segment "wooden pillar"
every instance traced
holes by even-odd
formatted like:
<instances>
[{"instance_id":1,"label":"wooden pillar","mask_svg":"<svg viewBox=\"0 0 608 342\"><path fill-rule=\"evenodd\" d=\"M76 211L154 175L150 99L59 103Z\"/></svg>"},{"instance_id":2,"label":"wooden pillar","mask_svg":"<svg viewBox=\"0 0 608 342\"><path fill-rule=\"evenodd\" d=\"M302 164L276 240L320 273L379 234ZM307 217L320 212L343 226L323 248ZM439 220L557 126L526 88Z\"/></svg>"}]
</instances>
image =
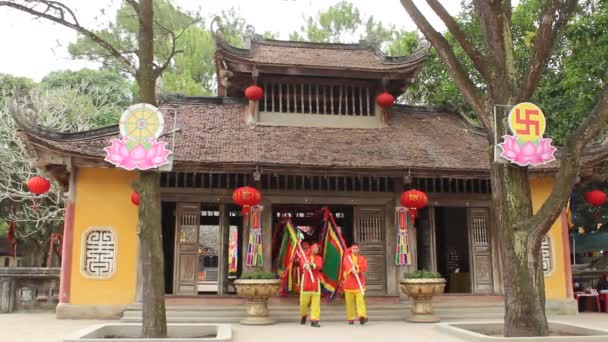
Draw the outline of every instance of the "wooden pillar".
<instances>
[{"instance_id":1,"label":"wooden pillar","mask_svg":"<svg viewBox=\"0 0 608 342\"><path fill-rule=\"evenodd\" d=\"M264 209L261 216L262 228L262 239L263 261L264 265L263 266L264 271L270 272L272 269L272 203L269 201L264 201L263 205Z\"/></svg>"},{"instance_id":2,"label":"wooden pillar","mask_svg":"<svg viewBox=\"0 0 608 342\"><path fill-rule=\"evenodd\" d=\"M59 299L59 303L70 303L71 275L73 249L74 229L74 217L75 205L76 189L77 169L73 168L70 174L68 196L66 204L64 223L61 265Z\"/></svg>"},{"instance_id":3,"label":"wooden pillar","mask_svg":"<svg viewBox=\"0 0 608 342\"><path fill-rule=\"evenodd\" d=\"M229 234L230 230L229 225L229 215L228 208L226 204L220 204L219 208L220 216L219 222L220 230L220 241L219 260L220 262L218 266L218 294L223 295L227 293L228 275L229 253Z\"/></svg>"}]
</instances>

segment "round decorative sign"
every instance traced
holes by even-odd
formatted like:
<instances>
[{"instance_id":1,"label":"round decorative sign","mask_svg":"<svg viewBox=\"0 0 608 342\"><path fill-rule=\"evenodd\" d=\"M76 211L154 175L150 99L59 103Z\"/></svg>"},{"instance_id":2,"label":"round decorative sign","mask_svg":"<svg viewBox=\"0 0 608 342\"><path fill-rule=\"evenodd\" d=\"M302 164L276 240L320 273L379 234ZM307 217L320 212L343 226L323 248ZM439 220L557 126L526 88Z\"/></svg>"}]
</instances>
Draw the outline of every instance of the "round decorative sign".
<instances>
[{"instance_id":1,"label":"round decorative sign","mask_svg":"<svg viewBox=\"0 0 608 342\"><path fill-rule=\"evenodd\" d=\"M129 107L122 113L119 124L121 136L137 141L141 141L149 139L159 138L162 132L164 125L164 119L162 113L155 107L149 104L141 103Z\"/></svg>"},{"instance_id":2,"label":"round decorative sign","mask_svg":"<svg viewBox=\"0 0 608 342\"><path fill-rule=\"evenodd\" d=\"M106 154L105 160L118 167L128 170L146 170L160 167L169 163L168 155L172 152L166 149L166 143L158 140L163 132L164 124L164 120L162 112L154 106L149 104L142 103L131 106L122 113L119 124L121 139L110 139L111 145L105 148Z\"/></svg>"},{"instance_id":3,"label":"round decorative sign","mask_svg":"<svg viewBox=\"0 0 608 342\"><path fill-rule=\"evenodd\" d=\"M511 110L508 117L509 127L513 135L507 135L503 136L503 142L497 145L503 150L501 156L512 163L522 166L536 166L548 163L555 160L554 154L557 149L552 145L552 140L548 138L543 138L546 128L546 119L541 109L533 103L525 102L515 105Z\"/></svg>"},{"instance_id":4,"label":"round decorative sign","mask_svg":"<svg viewBox=\"0 0 608 342\"><path fill-rule=\"evenodd\" d=\"M509 127L512 133L517 136L519 141L526 142L537 142L541 139L545 132L546 126L546 120L544 114L540 108L534 104L529 102L524 102L518 104L511 109L508 117Z\"/></svg>"}]
</instances>

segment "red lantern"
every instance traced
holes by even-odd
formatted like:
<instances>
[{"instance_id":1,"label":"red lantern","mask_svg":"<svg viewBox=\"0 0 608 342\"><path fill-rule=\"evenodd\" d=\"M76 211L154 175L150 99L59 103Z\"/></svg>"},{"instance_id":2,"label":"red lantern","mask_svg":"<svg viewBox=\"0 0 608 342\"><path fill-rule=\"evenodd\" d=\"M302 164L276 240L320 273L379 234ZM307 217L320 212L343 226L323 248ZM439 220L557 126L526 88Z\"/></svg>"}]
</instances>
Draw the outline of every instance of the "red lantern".
<instances>
[{"instance_id":1,"label":"red lantern","mask_svg":"<svg viewBox=\"0 0 608 342\"><path fill-rule=\"evenodd\" d=\"M30 192L34 193L36 195L41 195L46 193L50 190L51 186L50 181L45 178L40 176L36 176L27 181L27 186Z\"/></svg>"},{"instance_id":2,"label":"red lantern","mask_svg":"<svg viewBox=\"0 0 608 342\"><path fill-rule=\"evenodd\" d=\"M233 193L233 201L237 204L242 206L242 211L246 216L250 211L250 207L258 205L261 203L262 197L260 193L257 189L247 186L241 187L236 189Z\"/></svg>"},{"instance_id":3,"label":"red lantern","mask_svg":"<svg viewBox=\"0 0 608 342\"><path fill-rule=\"evenodd\" d=\"M131 194L130 198L132 203L137 206L139 206L140 202L140 197L138 193L134 191Z\"/></svg>"},{"instance_id":4,"label":"red lantern","mask_svg":"<svg viewBox=\"0 0 608 342\"><path fill-rule=\"evenodd\" d=\"M381 107L383 108L387 108L392 106L395 100L395 98L391 94L387 92L382 92L384 93L379 94L376 99L376 103Z\"/></svg>"},{"instance_id":5,"label":"red lantern","mask_svg":"<svg viewBox=\"0 0 608 342\"><path fill-rule=\"evenodd\" d=\"M585 199L588 204L598 207L603 205L606 201L607 197L606 193L601 190L592 190L592 191L585 193Z\"/></svg>"},{"instance_id":6,"label":"red lantern","mask_svg":"<svg viewBox=\"0 0 608 342\"><path fill-rule=\"evenodd\" d=\"M245 95L249 100L253 101L257 101L263 98L264 94L263 89L260 87L256 85L252 85L248 87L247 87L245 91Z\"/></svg>"},{"instance_id":7,"label":"red lantern","mask_svg":"<svg viewBox=\"0 0 608 342\"><path fill-rule=\"evenodd\" d=\"M423 192L418 190L410 190L403 193L400 199L400 204L404 207L409 208L410 217L415 220L418 210L424 208L428 203L428 199L427 195Z\"/></svg>"}]
</instances>

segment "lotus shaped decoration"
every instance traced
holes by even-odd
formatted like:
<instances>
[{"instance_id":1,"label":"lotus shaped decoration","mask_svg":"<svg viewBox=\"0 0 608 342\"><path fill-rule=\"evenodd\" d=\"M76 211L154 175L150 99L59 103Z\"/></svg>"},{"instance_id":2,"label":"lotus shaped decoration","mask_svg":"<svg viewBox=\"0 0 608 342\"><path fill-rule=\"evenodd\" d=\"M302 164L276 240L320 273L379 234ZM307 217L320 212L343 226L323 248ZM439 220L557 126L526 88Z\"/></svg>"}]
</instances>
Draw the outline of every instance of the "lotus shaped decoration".
<instances>
[{"instance_id":1,"label":"lotus shaped decoration","mask_svg":"<svg viewBox=\"0 0 608 342\"><path fill-rule=\"evenodd\" d=\"M135 169L146 170L159 167L169 163L168 156L172 151L166 149L166 143L157 141L154 138L144 142L137 142L124 137L121 139L112 139L109 147L104 148L107 154L104 160L116 166L130 171Z\"/></svg>"},{"instance_id":2,"label":"lotus shaped decoration","mask_svg":"<svg viewBox=\"0 0 608 342\"><path fill-rule=\"evenodd\" d=\"M518 141L517 136L513 136L505 135L502 143L498 144L502 150L502 157L520 166L526 166L530 165L535 166L548 163L555 160L554 152L558 149L551 145L552 140L548 138L546 139L540 137L537 142L528 141L523 143Z\"/></svg>"}]
</instances>

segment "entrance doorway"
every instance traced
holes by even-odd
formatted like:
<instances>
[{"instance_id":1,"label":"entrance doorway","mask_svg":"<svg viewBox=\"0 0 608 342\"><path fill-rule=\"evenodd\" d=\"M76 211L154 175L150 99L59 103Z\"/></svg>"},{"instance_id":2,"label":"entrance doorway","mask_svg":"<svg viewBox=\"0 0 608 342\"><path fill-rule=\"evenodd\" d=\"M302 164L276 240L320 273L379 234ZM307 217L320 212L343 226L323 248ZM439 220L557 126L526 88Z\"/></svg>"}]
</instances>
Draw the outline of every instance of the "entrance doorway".
<instances>
[{"instance_id":1,"label":"entrance doorway","mask_svg":"<svg viewBox=\"0 0 608 342\"><path fill-rule=\"evenodd\" d=\"M415 224L416 230L417 254L417 268L438 271L447 281L445 293L493 293L493 273L490 238L489 221L489 210L485 208L441 207L430 207L421 210Z\"/></svg>"},{"instance_id":2,"label":"entrance doorway","mask_svg":"<svg viewBox=\"0 0 608 342\"><path fill-rule=\"evenodd\" d=\"M466 208L452 207L436 207L435 212L436 242L437 250L436 248L437 271L445 277L447 281L445 293L471 293L471 271L469 253L469 242L467 224L467 212Z\"/></svg>"},{"instance_id":3,"label":"entrance doorway","mask_svg":"<svg viewBox=\"0 0 608 342\"><path fill-rule=\"evenodd\" d=\"M162 202L163 249L165 258L165 275L166 293L185 295L234 293L233 281L238 278L242 268L239 258L239 253L243 239L243 219L238 207L233 205Z\"/></svg>"}]
</instances>

